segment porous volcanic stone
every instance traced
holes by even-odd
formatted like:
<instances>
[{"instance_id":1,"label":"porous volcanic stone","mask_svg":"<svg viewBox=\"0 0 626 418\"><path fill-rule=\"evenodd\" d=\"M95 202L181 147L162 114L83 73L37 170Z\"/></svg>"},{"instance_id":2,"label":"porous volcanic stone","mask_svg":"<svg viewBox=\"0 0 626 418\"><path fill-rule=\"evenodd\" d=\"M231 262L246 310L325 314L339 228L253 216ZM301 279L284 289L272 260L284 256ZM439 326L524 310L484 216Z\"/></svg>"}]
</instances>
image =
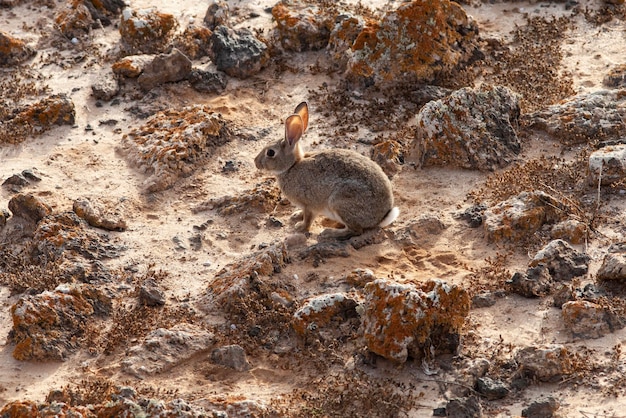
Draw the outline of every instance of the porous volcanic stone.
<instances>
[{"instance_id":1,"label":"porous volcanic stone","mask_svg":"<svg viewBox=\"0 0 626 418\"><path fill-rule=\"evenodd\" d=\"M150 9L134 10L130 8L125 8L122 12L119 28L122 44L129 53L136 54L153 54L163 52L165 48L172 38L175 30L178 26L178 22L173 15L159 12L155 8Z\"/></svg>"},{"instance_id":2,"label":"porous volcanic stone","mask_svg":"<svg viewBox=\"0 0 626 418\"><path fill-rule=\"evenodd\" d=\"M240 29L236 31L225 26L217 26L214 31L212 37L213 48L212 53L212 59L215 63L218 70L224 72L230 76L243 79L259 72L265 65L269 58L266 45L255 37L252 32L247 29Z\"/></svg>"}]
</instances>

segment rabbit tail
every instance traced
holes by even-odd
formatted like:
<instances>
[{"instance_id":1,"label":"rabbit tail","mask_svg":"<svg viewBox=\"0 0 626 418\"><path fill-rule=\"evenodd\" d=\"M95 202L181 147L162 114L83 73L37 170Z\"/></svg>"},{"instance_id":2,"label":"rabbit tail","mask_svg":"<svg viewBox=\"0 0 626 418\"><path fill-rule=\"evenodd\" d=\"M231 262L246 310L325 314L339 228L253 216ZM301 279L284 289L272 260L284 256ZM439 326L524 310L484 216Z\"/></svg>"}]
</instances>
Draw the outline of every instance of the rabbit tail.
<instances>
[{"instance_id":1,"label":"rabbit tail","mask_svg":"<svg viewBox=\"0 0 626 418\"><path fill-rule=\"evenodd\" d=\"M393 207L387 214L384 219L380 222L379 227L385 227L389 225L395 221L399 215L399 211L398 207Z\"/></svg>"}]
</instances>

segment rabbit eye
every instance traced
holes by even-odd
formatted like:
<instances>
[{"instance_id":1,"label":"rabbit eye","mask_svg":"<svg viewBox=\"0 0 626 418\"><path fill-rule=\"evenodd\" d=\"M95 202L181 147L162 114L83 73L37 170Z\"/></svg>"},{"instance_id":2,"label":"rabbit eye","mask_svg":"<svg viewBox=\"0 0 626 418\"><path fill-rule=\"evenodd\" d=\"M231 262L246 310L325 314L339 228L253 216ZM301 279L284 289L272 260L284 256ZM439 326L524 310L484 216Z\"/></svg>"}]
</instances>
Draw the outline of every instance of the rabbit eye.
<instances>
[{"instance_id":1,"label":"rabbit eye","mask_svg":"<svg viewBox=\"0 0 626 418\"><path fill-rule=\"evenodd\" d=\"M266 152L266 156L270 157L274 157L275 155L275 151L272 149L268 149Z\"/></svg>"}]
</instances>

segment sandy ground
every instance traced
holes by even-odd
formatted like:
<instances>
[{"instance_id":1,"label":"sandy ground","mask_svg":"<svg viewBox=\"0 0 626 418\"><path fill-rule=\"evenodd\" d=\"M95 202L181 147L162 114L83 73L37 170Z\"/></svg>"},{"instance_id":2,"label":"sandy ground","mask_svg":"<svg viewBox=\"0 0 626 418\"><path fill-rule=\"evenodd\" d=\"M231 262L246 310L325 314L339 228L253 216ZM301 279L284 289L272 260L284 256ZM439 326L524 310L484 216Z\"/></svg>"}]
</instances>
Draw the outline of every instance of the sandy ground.
<instances>
[{"instance_id":1,"label":"sandy ground","mask_svg":"<svg viewBox=\"0 0 626 418\"><path fill-rule=\"evenodd\" d=\"M133 168L115 151L123 134L143 123L125 111L126 105L96 107L90 88L104 70L100 62L89 65L44 64L37 57L31 66L45 76L52 91L69 95L77 107L75 127L60 127L15 146L0 146L0 180L28 168L35 168L44 180L23 190L43 196L55 211L71 210L73 199L99 195L120 200L129 229L108 234L128 247L121 257L106 262L112 267L131 265L143 272L151 265L169 273L163 284L169 301L200 300L214 274L231 262L264 244L279 241L291 232L288 220L292 207L281 205L274 215L285 222L286 228L269 228L258 217L224 217L211 210L194 213L191 209L213 198L241 193L260 181L252 159L266 142L236 141L217 149L210 161L190 177L182 179L171 189L148 197L141 192L146 176ZM415 169L407 166L392 180L401 216L389 230L398 231L422 215L437 215L447 227L438 234L422 237L420 253L412 258L389 241L361 248L346 258L332 258L314 270L319 277L325 277L324 290L339 286L336 279L357 268L370 268L379 278L395 274L427 278L436 277L462 284L472 269L478 269L501 248L486 243L481 230L469 229L453 217L456 212L469 204L467 194L482 184L489 174L444 168ZM255 368L248 374L202 380L189 364L140 383L113 367L123 353L95 357L81 351L63 363L18 362L11 357L13 346L4 342L12 326L9 309L18 298L0 285L0 404L21 398L42 401L50 390L84 378L103 377L173 389L193 400L224 394L264 400L297 388L305 375L282 369L271 357L249 353ZM207 104L240 127L269 128L273 139L282 134L284 117L322 83L336 84L338 79L304 70L296 74L288 72L278 75L263 73L252 82L232 80L223 95L208 97L181 86L168 87L172 108L193 104ZM549 342L572 343L560 324L559 311L544 301L507 296L491 308L471 311L467 332L481 334L481 344L523 345ZM626 62L623 21L614 20L597 28L582 21L567 34L563 47L565 55L561 70L572 74L576 93L602 89L601 81L609 67ZM551 393L561 400L561 416L626 416L626 400L601 396L591 390L556 384L531 385L521 397L510 398L488 416L517 416L529 401ZM463 6L477 20L482 37L508 40L514 26L523 24L525 16L558 16L567 14L563 3L516 2ZM417 382L425 394L410 416L429 416L444 398L440 384L428 381L420 365L409 363L400 368L380 362L376 373ZM34 43L39 35L29 28L39 19L50 19L53 12L44 6L26 4L0 11L0 28ZM136 1L131 2L136 9L155 5L160 11L173 14L182 25L203 20L207 1ZM321 104L310 101L312 112L307 141L322 148L332 143L327 132L336 122L323 119ZM270 27L272 17L263 9L274 4L269 0L249 2L230 0L231 7L258 13L259 17L241 22L239 26ZM299 280L303 295L320 293L320 282L301 282L311 268L308 263L292 263L281 276ZM601 338L577 343L602 353L626 339L626 329ZM544 154L558 154L559 148L533 138L525 144L522 159ZM112 27L93 31L94 43L104 50L113 47L120 38L116 30ZM212 220L205 231L203 249L194 252L187 243L196 226ZM526 265L529 255L517 251L507 258L506 268L513 271ZM597 270L605 242L594 242L587 250L593 257L590 276ZM318 58L318 52L299 54L294 65L306 68ZM363 1L372 7L392 8L401 2ZM240 169L235 173L222 173L225 161L235 161ZM0 189L0 207L4 207L13 194L5 188ZM98 122L114 118L119 123L112 128ZM373 134L363 127L356 135L363 139ZM62 51L60 59L69 63L72 51ZM319 219L312 229L314 235L323 229ZM176 249L175 236L181 240L187 249ZM43 49L38 55L43 58L52 51ZM464 347L471 351L488 347ZM212 318L218 324L225 319Z\"/></svg>"}]
</instances>

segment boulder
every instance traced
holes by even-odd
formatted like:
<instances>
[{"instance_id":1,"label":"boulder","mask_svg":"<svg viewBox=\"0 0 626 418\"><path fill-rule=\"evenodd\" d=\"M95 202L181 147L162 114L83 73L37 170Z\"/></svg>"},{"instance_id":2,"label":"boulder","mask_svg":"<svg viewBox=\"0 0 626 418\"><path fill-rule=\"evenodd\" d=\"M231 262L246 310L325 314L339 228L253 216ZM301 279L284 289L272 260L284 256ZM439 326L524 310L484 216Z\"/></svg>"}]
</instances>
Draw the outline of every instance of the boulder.
<instances>
[{"instance_id":1,"label":"boulder","mask_svg":"<svg viewBox=\"0 0 626 418\"><path fill-rule=\"evenodd\" d=\"M368 21L353 43L349 51L348 76L371 83L407 81L429 82L473 59L478 55L478 27L458 3L447 0L414 0L400 5L397 9L387 12L380 21Z\"/></svg>"},{"instance_id":2,"label":"boulder","mask_svg":"<svg viewBox=\"0 0 626 418\"><path fill-rule=\"evenodd\" d=\"M37 197L31 194L18 194L11 198L8 204L8 207L13 216L19 217L32 222L36 224L45 217L52 213L52 210L50 206Z\"/></svg>"},{"instance_id":3,"label":"boulder","mask_svg":"<svg viewBox=\"0 0 626 418\"><path fill-rule=\"evenodd\" d=\"M199 92L209 94L220 94L226 89L228 80L225 74L221 72L206 70L194 67L189 75L188 80L194 89Z\"/></svg>"},{"instance_id":4,"label":"boulder","mask_svg":"<svg viewBox=\"0 0 626 418\"><path fill-rule=\"evenodd\" d=\"M269 56L266 45L255 37L253 33L247 29L234 30L224 26L219 26L215 28L212 37L212 50L211 57L218 70L224 72L230 76L243 79L255 74L259 72L267 63Z\"/></svg>"},{"instance_id":5,"label":"boulder","mask_svg":"<svg viewBox=\"0 0 626 418\"><path fill-rule=\"evenodd\" d=\"M25 43L25 42L12 36L4 31L0 31L0 66L11 66L19 64L29 59L35 55L36 51Z\"/></svg>"},{"instance_id":6,"label":"boulder","mask_svg":"<svg viewBox=\"0 0 626 418\"><path fill-rule=\"evenodd\" d=\"M9 120L7 123L18 128L27 126L31 134L40 134L50 129L55 125L74 125L75 121L75 108L73 102L64 94L52 95L39 101L34 103L18 113L14 118Z\"/></svg>"},{"instance_id":7,"label":"boulder","mask_svg":"<svg viewBox=\"0 0 626 418\"><path fill-rule=\"evenodd\" d=\"M159 54L143 68L143 72L139 75L138 80L139 85L145 92L164 83L181 81L187 78L191 74L192 64L188 57L175 48L168 54Z\"/></svg>"},{"instance_id":8,"label":"boulder","mask_svg":"<svg viewBox=\"0 0 626 418\"><path fill-rule=\"evenodd\" d=\"M193 25L189 25L183 32L183 33L176 37L173 42L174 47L191 59L194 60L210 55L212 47L211 41L212 31L207 28Z\"/></svg>"},{"instance_id":9,"label":"boulder","mask_svg":"<svg viewBox=\"0 0 626 418\"><path fill-rule=\"evenodd\" d=\"M547 399L539 400L533 402L527 407L522 410L522 417L529 418L551 418L555 416L555 412L560 408L560 402L550 395Z\"/></svg>"},{"instance_id":10,"label":"boulder","mask_svg":"<svg viewBox=\"0 0 626 418\"><path fill-rule=\"evenodd\" d=\"M130 8L125 8L122 12L119 28L121 39L121 43L128 53L135 54L149 54L162 53L172 38L175 30L178 26L178 22L173 15L159 12L155 8L150 9L134 10Z\"/></svg>"},{"instance_id":11,"label":"boulder","mask_svg":"<svg viewBox=\"0 0 626 418\"><path fill-rule=\"evenodd\" d=\"M93 97L98 100L109 101L113 99L119 92L120 88L117 78L113 72L107 72L92 84L91 88Z\"/></svg>"},{"instance_id":12,"label":"boulder","mask_svg":"<svg viewBox=\"0 0 626 418\"><path fill-rule=\"evenodd\" d=\"M400 363L406 362L409 357L421 359L426 351L435 354L455 351L459 343L459 331L470 311L470 299L468 293L463 288L435 279L419 284L400 283L386 279L378 279L365 285L362 321L365 342L369 350L384 357Z\"/></svg>"},{"instance_id":13,"label":"boulder","mask_svg":"<svg viewBox=\"0 0 626 418\"><path fill-rule=\"evenodd\" d=\"M439 100L431 101L421 108L417 116L416 135L411 144L413 159L421 166L447 166L483 170L493 170L507 165L514 160L521 150L521 145L514 128L520 115L520 96L504 86L491 86L478 89L463 88Z\"/></svg>"},{"instance_id":14,"label":"boulder","mask_svg":"<svg viewBox=\"0 0 626 418\"><path fill-rule=\"evenodd\" d=\"M249 370L251 366L246 357L246 353L242 347L238 345L229 345L214 349L211 353L211 361L216 364L221 365L240 372Z\"/></svg>"},{"instance_id":15,"label":"boulder","mask_svg":"<svg viewBox=\"0 0 626 418\"><path fill-rule=\"evenodd\" d=\"M112 201L96 197L90 198L79 198L74 201L73 206L73 211L81 218L87 221L89 225L107 230L116 231L124 231L127 227L126 222L122 213L123 208L119 201Z\"/></svg>"}]
</instances>

